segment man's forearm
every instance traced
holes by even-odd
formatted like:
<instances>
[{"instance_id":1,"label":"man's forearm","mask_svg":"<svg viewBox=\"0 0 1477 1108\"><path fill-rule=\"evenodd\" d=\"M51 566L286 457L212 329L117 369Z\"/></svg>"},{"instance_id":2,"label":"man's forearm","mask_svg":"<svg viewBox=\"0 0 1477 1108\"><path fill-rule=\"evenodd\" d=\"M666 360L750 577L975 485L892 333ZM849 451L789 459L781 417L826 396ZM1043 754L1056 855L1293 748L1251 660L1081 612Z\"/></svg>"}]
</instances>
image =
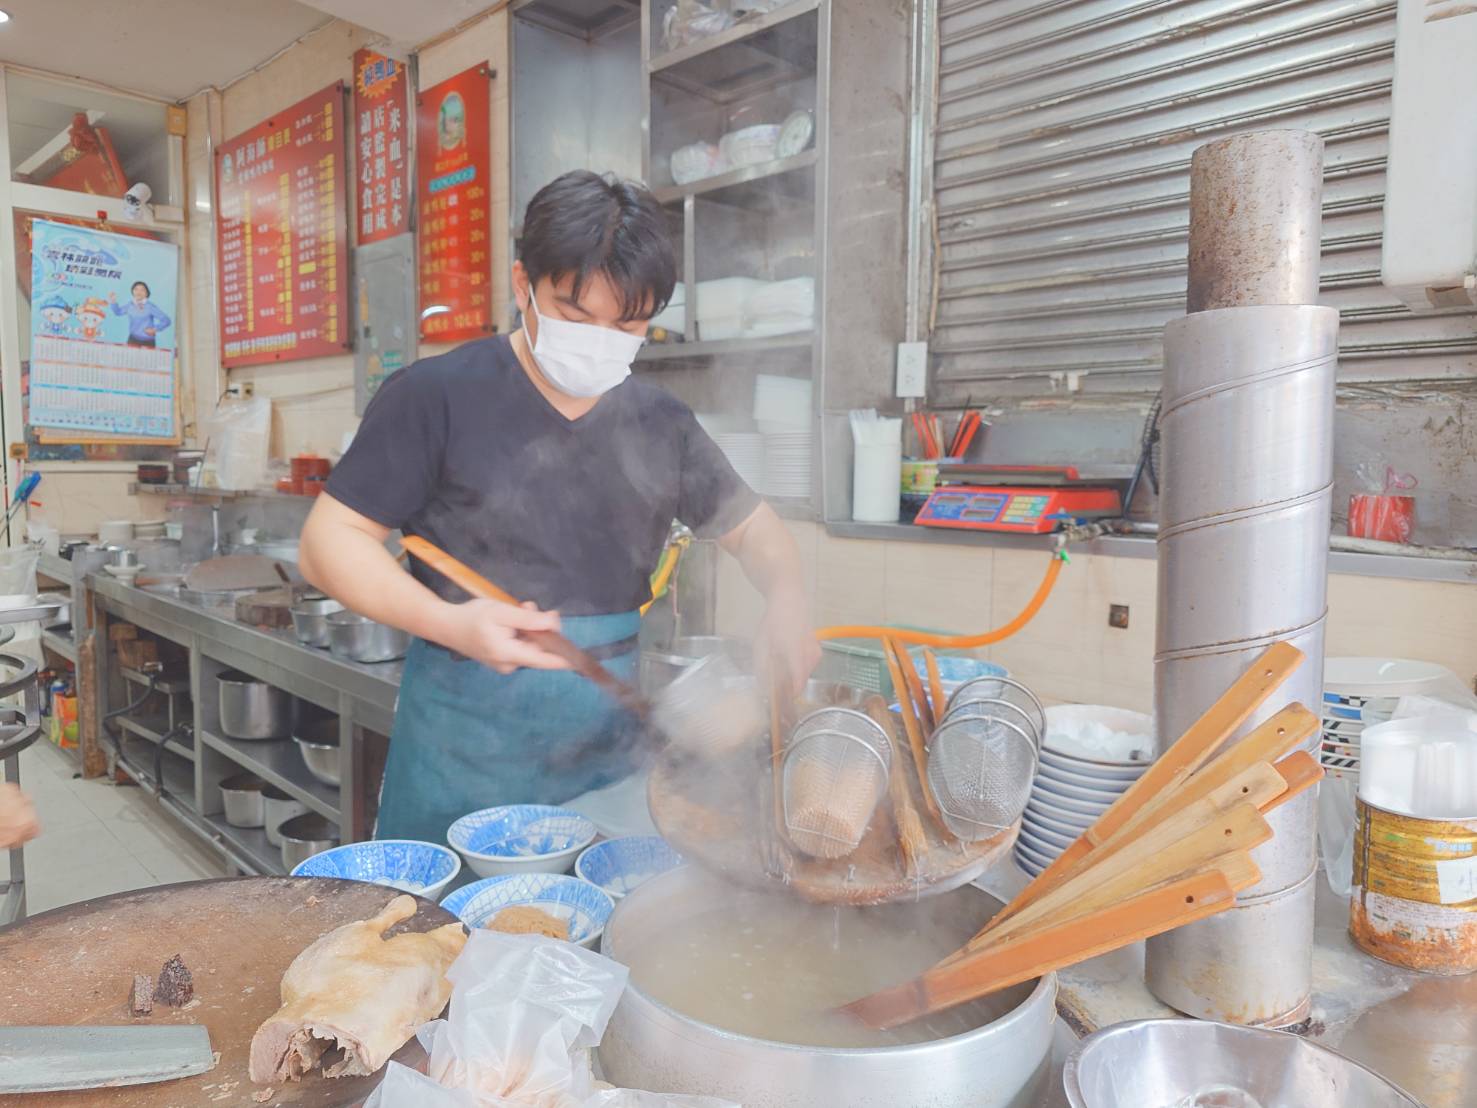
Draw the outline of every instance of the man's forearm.
<instances>
[{"instance_id":1,"label":"man's forearm","mask_svg":"<svg viewBox=\"0 0 1477 1108\"><path fill-rule=\"evenodd\" d=\"M737 542L729 551L735 556L749 581L759 590L769 604L780 602L806 605L803 576L798 547L792 536L772 508L764 504L744 526Z\"/></svg>"},{"instance_id":2,"label":"man's forearm","mask_svg":"<svg viewBox=\"0 0 1477 1108\"><path fill-rule=\"evenodd\" d=\"M397 561L377 538L352 528L338 527L329 535L305 531L300 569L310 583L357 613L444 645L443 631L450 605L402 569Z\"/></svg>"}]
</instances>

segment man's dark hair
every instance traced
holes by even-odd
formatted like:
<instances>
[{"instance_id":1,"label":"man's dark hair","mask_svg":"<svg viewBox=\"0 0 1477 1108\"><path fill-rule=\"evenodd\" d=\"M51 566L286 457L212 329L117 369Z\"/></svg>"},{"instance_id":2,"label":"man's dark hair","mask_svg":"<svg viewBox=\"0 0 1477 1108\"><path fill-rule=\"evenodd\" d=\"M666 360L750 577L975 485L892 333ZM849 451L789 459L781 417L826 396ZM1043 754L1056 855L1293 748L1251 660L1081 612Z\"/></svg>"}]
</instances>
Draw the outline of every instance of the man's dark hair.
<instances>
[{"instance_id":1,"label":"man's dark hair","mask_svg":"<svg viewBox=\"0 0 1477 1108\"><path fill-rule=\"evenodd\" d=\"M618 292L623 321L649 318L662 310L670 300L676 281L676 264L665 214L654 196L639 184L582 170L565 173L540 189L527 206L518 254L532 285L546 277L554 281L574 273L573 295L577 300L590 276L602 273Z\"/></svg>"},{"instance_id":2,"label":"man's dark hair","mask_svg":"<svg viewBox=\"0 0 1477 1108\"><path fill-rule=\"evenodd\" d=\"M147 283L141 280L137 280L130 286L130 292L139 287L144 287L146 299L151 296L151 291Z\"/></svg>"}]
</instances>

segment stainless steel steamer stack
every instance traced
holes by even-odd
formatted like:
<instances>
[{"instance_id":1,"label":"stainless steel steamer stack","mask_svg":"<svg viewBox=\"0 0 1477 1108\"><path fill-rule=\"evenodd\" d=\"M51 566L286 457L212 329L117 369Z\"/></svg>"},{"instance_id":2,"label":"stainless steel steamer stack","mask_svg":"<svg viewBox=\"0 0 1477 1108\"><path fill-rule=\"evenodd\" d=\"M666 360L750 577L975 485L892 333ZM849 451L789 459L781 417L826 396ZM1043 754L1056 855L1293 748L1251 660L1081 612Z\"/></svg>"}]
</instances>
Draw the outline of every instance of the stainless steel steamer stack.
<instances>
[{"instance_id":1,"label":"stainless steel steamer stack","mask_svg":"<svg viewBox=\"0 0 1477 1108\"><path fill-rule=\"evenodd\" d=\"M1338 313L1316 304L1319 282L1323 142L1317 135L1296 130L1243 134L1200 147L1192 157L1188 313L1166 327L1162 427L1164 469L1158 544L1158 614L1155 684L1158 742L1162 753L1273 640L1289 640L1308 656L1298 671L1242 728L1237 738L1293 700L1316 709L1321 700L1332 475L1332 434ZM1309 1009L1316 860L1316 792L1311 791L1270 816L1276 837L1253 854L1264 877L1231 911L1148 942L1147 985L1161 1001L1191 1016L1243 1024L1286 1026L1305 1019Z\"/></svg>"}]
</instances>

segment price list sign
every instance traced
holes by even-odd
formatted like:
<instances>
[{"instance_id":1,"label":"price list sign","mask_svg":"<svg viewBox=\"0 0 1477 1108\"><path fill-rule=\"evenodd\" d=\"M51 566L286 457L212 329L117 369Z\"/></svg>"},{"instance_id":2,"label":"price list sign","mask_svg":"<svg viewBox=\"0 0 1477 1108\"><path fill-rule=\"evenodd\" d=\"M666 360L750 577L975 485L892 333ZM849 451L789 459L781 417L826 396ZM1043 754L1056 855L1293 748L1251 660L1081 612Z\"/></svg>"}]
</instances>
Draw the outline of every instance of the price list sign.
<instances>
[{"instance_id":1,"label":"price list sign","mask_svg":"<svg viewBox=\"0 0 1477 1108\"><path fill-rule=\"evenodd\" d=\"M483 336L493 332L490 279L490 86L493 71L482 64L418 94L416 143L420 253L419 276L422 339L433 342L454 342Z\"/></svg>"},{"instance_id":2,"label":"price list sign","mask_svg":"<svg viewBox=\"0 0 1477 1108\"><path fill-rule=\"evenodd\" d=\"M408 80L405 64L369 50L359 50L354 57L355 79L353 97L357 162L356 194L357 202L357 243L362 246L408 232L410 228L410 200L409 177L410 160Z\"/></svg>"},{"instance_id":3,"label":"price list sign","mask_svg":"<svg viewBox=\"0 0 1477 1108\"><path fill-rule=\"evenodd\" d=\"M223 364L232 367L342 353L349 346L344 107L346 88L339 82L285 110L222 145L217 155L218 245Z\"/></svg>"}]
</instances>

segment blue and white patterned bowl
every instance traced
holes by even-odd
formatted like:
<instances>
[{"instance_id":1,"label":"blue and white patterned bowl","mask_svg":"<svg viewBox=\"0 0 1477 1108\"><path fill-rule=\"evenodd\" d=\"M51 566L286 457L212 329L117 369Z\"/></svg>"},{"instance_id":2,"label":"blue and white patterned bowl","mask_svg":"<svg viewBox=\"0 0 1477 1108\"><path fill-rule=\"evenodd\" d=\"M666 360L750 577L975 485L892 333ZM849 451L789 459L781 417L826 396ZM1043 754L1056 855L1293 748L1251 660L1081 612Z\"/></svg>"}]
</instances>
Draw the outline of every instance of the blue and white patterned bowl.
<instances>
[{"instance_id":1,"label":"blue and white patterned bowl","mask_svg":"<svg viewBox=\"0 0 1477 1108\"><path fill-rule=\"evenodd\" d=\"M639 835L611 839L589 846L578 858L575 865L575 875L602 889L615 900L623 897L645 881L681 864L682 858L662 837L655 835Z\"/></svg>"},{"instance_id":2,"label":"blue and white patterned bowl","mask_svg":"<svg viewBox=\"0 0 1477 1108\"><path fill-rule=\"evenodd\" d=\"M454 891L441 902L441 906L456 916L469 928L484 927L499 911L512 906L531 906L569 922L570 941L589 948L594 948L614 907L612 899L597 887L584 880L560 874L531 873L499 876L474 882Z\"/></svg>"},{"instance_id":3,"label":"blue and white patterned bowl","mask_svg":"<svg viewBox=\"0 0 1477 1108\"><path fill-rule=\"evenodd\" d=\"M383 840L347 844L325 851L303 861L292 870L291 876L337 878L379 884L433 900L437 899L461 870L461 860L455 852L439 844L409 840Z\"/></svg>"},{"instance_id":4,"label":"blue and white patterned bowl","mask_svg":"<svg viewBox=\"0 0 1477 1108\"><path fill-rule=\"evenodd\" d=\"M598 830L593 822L569 809L543 805L507 805L473 812L457 820L448 830L447 840L480 878L515 873L568 873L577 855L595 839Z\"/></svg>"}]
</instances>

